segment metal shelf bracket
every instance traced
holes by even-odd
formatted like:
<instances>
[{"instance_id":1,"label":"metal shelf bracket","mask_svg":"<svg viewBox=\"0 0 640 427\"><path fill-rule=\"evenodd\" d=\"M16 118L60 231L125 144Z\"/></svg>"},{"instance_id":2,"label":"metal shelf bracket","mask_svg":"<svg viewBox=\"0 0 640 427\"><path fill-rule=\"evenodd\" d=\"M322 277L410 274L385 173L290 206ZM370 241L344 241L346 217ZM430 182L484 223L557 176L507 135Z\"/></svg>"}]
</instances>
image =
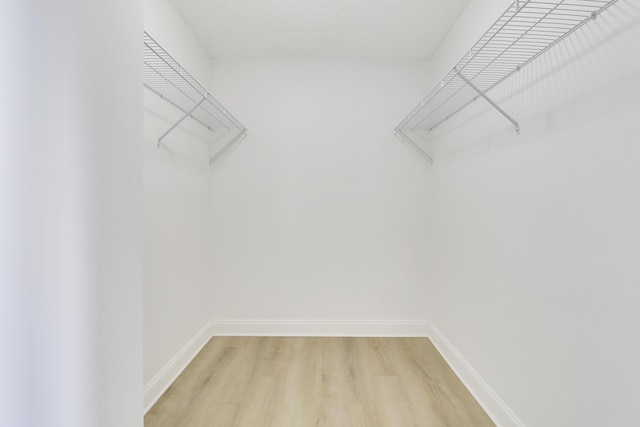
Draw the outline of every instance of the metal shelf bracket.
<instances>
[{"instance_id":1,"label":"metal shelf bracket","mask_svg":"<svg viewBox=\"0 0 640 427\"><path fill-rule=\"evenodd\" d=\"M454 67L455 74L466 83L470 87L475 91L491 105L512 123L515 125L516 134L520 135L520 126L518 122L510 115L506 112L490 98L486 94L485 92L481 90Z\"/></svg>"},{"instance_id":2,"label":"metal shelf bracket","mask_svg":"<svg viewBox=\"0 0 640 427\"><path fill-rule=\"evenodd\" d=\"M396 130L395 135L398 138L402 141L408 144L421 155L431 164L433 164L433 159L432 155L428 154L424 149L417 144L401 130Z\"/></svg>"},{"instance_id":3,"label":"metal shelf bracket","mask_svg":"<svg viewBox=\"0 0 640 427\"><path fill-rule=\"evenodd\" d=\"M212 157L210 158L209 163L210 166L220 157L227 151L238 141L246 135L247 131L248 130L244 129L228 143L217 153Z\"/></svg>"},{"instance_id":4,"label":"metal shelf bracket","mask_svg":"<svg viewBox=\"0 0 640 427\"><path fill-rule=\"evenodd\" d=\"M205 97L196 104L195 104L193 108L185 114L173 125L161 136L158 139L157 144L157 148L160 148L163 139L185 120L187 117L191 116L196 109L207 99L206 96Z\"/></svg>"}]
</instances>

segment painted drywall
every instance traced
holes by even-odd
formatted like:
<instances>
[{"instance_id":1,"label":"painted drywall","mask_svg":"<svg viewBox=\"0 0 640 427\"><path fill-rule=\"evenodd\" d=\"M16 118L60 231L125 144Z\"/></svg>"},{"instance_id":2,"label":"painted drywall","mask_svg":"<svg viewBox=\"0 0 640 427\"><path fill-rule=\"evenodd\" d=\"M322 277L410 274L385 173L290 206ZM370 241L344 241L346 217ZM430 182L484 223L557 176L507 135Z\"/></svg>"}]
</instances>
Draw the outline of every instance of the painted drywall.
<instances>
[{"instance_id":1,"label":"painted drywall","mask_svg":"<svg viewBox=\"0 0 640 427\"><path fill-rule=\"evenodd\" d=\"M187 119L164 139L161 147L157 149L157 139L179 119L183 113L145 88L144 93L144 216L145 220L144 247L144 380L146 387L153 387L152 380L210 320L210 301L213 297L210 282L211 191L211 171L208 164L212 134L197 122ZM182 66L206 87L210 78L210 61L191 32L169 3L163 0L149 0L144 3L145 30L173 56Z\"/></svg>"},{"instance_id":2,"label":"painted drywall","mask_svg":"<svg viewBox=\"0 0 640 427\"><path fill-rule=\"evenodd\" d=\"M640 19L635 1L621 0L604 13L490 94L521 122L522 134L516 137L510 122L479 101L438 133L434 173L432 273L431 321L527 426L634 426L640 424L640 411L634 399L640 394L639 288L640 219L640 148L638 144L640 108ZM476 37L508 6L508 1L472 1L434 59L434 69L442 76L473 42L469 37Z\"/></svg>"},{"instance_id":3,"label":"painted drywall","mask_svg":"<svg viewBox=\"0 0 640 427\"><path fill-rule=\"evenodd\" d=\"M0 425L21 427L42 426L94 427L101 426L142 427L142 139L141 56L142 6L132 1L89 2L57 0L46 2L23 1L6 4L0 17L0 51L4 61L1 69L0 176L0 328L2 347L0 359Z\"/></svg>"},{"instance_id":4,"label":"painted drywall","mask_svg":"<svg viewBox=\"0 0 640 427\"><path fill-rule=\"evenodd\" d=\"M428 318L423 308L427 277L422 262L425 256L430 218L429 169L422 158L395 138L392 130L425 90L427 63L419 62L316 60L214 60L212 90L249 130L248 137L213 165L212 190L212 269L214 298L211 302L212 320L303 320L418 320Z\"/></svg>"}]
</instances>

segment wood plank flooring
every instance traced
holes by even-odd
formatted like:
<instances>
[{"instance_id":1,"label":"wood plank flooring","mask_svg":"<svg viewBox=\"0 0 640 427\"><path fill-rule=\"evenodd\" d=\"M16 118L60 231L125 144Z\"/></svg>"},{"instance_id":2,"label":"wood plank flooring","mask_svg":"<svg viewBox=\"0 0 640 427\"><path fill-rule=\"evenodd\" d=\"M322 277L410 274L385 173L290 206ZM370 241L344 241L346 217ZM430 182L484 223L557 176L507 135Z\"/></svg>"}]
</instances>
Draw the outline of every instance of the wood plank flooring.
<instances>
[{"instance_id":1,"label":"wood plank flooring","mask_svg":"<svg viewBox=\"0 0 640 427\"><path fill-rule=\"evenodd\" d=\"M419 427L466 426L481 427L494 425L449 367L427 338L299 338L277 337L214 337L145 416L145 427Z\"/></svg>"}]
</instances>

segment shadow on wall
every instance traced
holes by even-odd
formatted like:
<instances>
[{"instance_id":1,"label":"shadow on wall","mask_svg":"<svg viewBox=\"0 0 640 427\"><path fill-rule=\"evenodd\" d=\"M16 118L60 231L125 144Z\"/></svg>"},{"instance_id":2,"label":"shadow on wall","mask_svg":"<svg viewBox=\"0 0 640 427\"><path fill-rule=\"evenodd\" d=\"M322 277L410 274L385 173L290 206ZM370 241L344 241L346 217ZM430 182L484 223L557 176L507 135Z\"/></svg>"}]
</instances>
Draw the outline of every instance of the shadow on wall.
<instances>
[{"instance_id":1,"label":"shadow on wall","mask_svg":"<svg viewBox=\"0 0 640 427\"><path fill-rule=\"evenodd\" d=\"M212 152L213 154L210 159L210 165L215 168L223 164L225 159L228 158L245 139L247 135L246 131L236 130L229 130L225 132L225 136L218 139L212 143Z\"/></svg>"},{"instance_id":2,"label":"shadow on wall","mask_svg":"<svg viewBox=\"0 0 640 427\"><path fill-rule=\"evenodd\" d=\"M629 103L639 95L632 91L640 77L640 7L636 0L620 0L595 19L583 26L497 87L488 94L495 102L521 123L521 135L517 135L512 124L482 99L468 106L442 126L430 132L419 133L420 138L432 145L436 162L454 162L461 159L486 155L491 152L533 142L538 134L581 125L586 111L595 105L602 106L605 102L607 114L613 114L628 107Z\"/></svg>"},{"instance_id":3,"label":"shadow on wall","mask_svg":"<svg viewBox=\"0 0 640 427\"><path fill-rule=\"evenodd\" d=\"M433 164L433 158L426 153L433 153L433 143L428 136L420 134L414 131L395 132L396 138L413 154L417 154L416 158L420 160L425 167L431 167Z\"/></svg>"}]
</instances>

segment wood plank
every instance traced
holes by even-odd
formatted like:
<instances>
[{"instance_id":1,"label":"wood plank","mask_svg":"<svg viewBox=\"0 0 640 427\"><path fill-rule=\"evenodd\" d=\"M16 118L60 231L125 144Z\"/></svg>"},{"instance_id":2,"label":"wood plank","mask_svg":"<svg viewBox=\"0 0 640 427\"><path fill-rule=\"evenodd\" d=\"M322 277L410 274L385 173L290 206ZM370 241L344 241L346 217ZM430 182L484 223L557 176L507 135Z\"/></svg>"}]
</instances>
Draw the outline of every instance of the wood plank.
<instances>
[{"instance_id":1,"label":"wood plank","mask_svg":"<svg viewBox=\"0 0 640 427\"><path fill-rule=\"evenodd\" d=\"M418 427L461 426L488 427L494 425L427 338L295 338L273 337L224 337L211 340L145 417L145 427L323 427Z\"/></svg>"},{"instance_id":2,"label":"wood plank","mask_svg":"<svg viewBox=\"0 0 640 427\"><path fill-rule=\"evenodd\" d=\"M253 427L257 426L270 427L277 427L276 420L277 403L280 399L283 393L285 377L257 377L246 389L247 394L242 404L240 404L234 422L210 427Z\"/></svg>"}]
</instances>

